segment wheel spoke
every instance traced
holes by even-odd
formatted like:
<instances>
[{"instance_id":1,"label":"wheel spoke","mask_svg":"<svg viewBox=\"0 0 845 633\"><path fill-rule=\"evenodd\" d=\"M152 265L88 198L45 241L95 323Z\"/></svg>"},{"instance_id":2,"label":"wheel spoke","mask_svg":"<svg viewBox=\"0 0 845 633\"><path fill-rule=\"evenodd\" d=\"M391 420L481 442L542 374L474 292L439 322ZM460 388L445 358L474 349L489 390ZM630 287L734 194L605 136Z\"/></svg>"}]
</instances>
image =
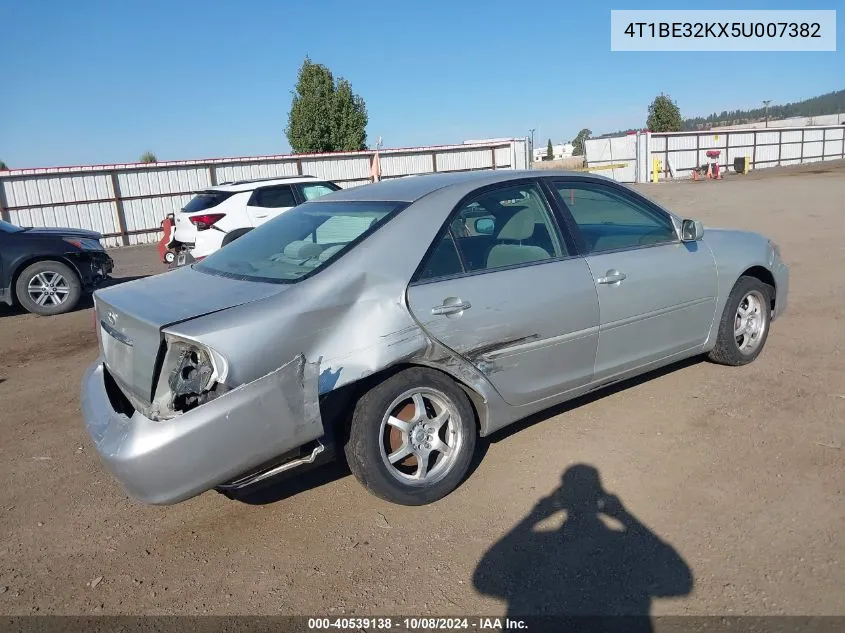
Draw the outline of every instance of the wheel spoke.
<instances>
[{"instance_id":1,"label":"wheel spoke","mask_svg":"<svg viewBox=\"0 0 845 633\"><path fill-rule=\"evenodd\" d=\"M388 455L388 459L391 464L395 464L396 462L400 461L413 453L410 443L406 440L400 448L393 452Z\"/></svg>"},{"instance_id":2,"label":"wheel spoke","mask_svg":"<svg viewBox=\"0 0 845 633\"><path fill-rule=\"evenodd\" d=\"M39 273L35 276L39 281L41 286L44 287L49 286L50 282L47 279L44 273Z\"/></svg>"},{"instance_id":3,"label":"wheel spoke","mask_svg":"<svg viewBox=\"0 0 845 633\"><path fill-rule=\"evenodd\" d=\"M46 292L41 292L34 301L39 305L44 306L46 303L46 301L49 296Z\"/></svg>"},{"instance_id":4,"label":"wheel spoke","mask_svg":"<svg viewBox=\"0 0 845 633\"><path fill-rule=\"evenodd\" d=\"M405 436L409 432L410 424L394 416L389 416L387 422L388 424L399 429Z\"/></svg>"},{"instance_id":5,"label":"wheel spoke","mask_svg":"<svg viewBox=\"0 0 845 633\"><path fill-rule=\"evenodd\" d=\"M56 294L65 295L69 293L69 288L65 286L61 286L54 289Z\"/></svg>"},{"instance_id":6,"label":"wheel spoke","mask_svg":"<svg viewBox=\"0 0 845 633\"><path fill-rule=\"evenodd\" d=\"M415 408L413 421L416 422L427 418L425 403L423 397L420 393L413 393L412 400Z\"/></svg>"},{"instance_id":7,"label":"wheel spoke","mask_svg":"<svg viewBox=\"0 0 845 633\"><path fill-rule=\"evenodd\" d=\"M450 414L448 409L444 408L440 413L430 420L426 421L426 427L432 426L433 431L438 431L450 418Z\"/></svg>"},{"instance_id":8,"label":"wheel spoke","mask_svg":"<svg viewBox=\"0 0 845 633\"><path fill-rule=\"evenodd\" d=\"M420 480L425 478L428 472L428 459L429 455L428 452L419 451L415 453L417 464L417 469L414 475L414 479Z\"/></svg>"},{"instance_id":9,"label":"wheel spoke","mask_svg":"<svg viewBox=\"0 0 845 633\"><path fill-rule=\"evenodd\" d=\"M740 325L734 329L734 337L737 338L743 335L746 331L746 326L744 321L742 321Z\"/></svg>"},{"instance_id":10,"label":"wheel spoke","mask_svg":"<svg viewBox=\"0 0 845 633\"><path fill-rule=\"evenodd\" d=\"M451 454L452 450L450 446L444 442L438 437L435 437L431 442L431 451L436 451L447 457Z\"/></svg>"}]
</instances>

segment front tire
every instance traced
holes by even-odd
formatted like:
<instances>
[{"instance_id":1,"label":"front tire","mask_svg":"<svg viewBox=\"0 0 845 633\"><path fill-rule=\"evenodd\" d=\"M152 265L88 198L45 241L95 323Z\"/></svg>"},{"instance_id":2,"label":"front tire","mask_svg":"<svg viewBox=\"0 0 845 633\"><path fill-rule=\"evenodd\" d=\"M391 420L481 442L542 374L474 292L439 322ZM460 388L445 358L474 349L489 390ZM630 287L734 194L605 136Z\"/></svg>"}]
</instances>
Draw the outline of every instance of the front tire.
<instances>
[{"instance_id":1,"label":"front tire","mask_svg":"<svg viewBox=\"0 0 845 633\"><path fill-rule=\"evenodd\" d=\"M77 305L82 293L80 280L76 272L66 264L56 261L48 260L34 263L24 269L18 278L15 287L17 300L29 312L43 316L52 316L70 311Z\"/></svg>"},{"instance_id":2,"label":"front tire","mask_svg":"<svg viewBox=\"0 0 845 633\"><path fill-rule=\"evenodd\" d=\"M459 485L468 471L475 448L477 435L474 412L467 396L450 378L435 370L416 367L401 371L370 390L357 403L353 414L349 439L344 449L352 473L373 494L388 501L403 505L425 505L445 497Z\"/></svg>"},{"instance_id":3,"label":"front tire","mask_svg":"<svg viewBox=\"0 0 845 633\"><path fill-rule=\"evenodd\" d=\"M756 278L747 276L739 278L729 296L719 326L716 345L709 355L710 360L723 365L740 366L752 362L760 355L767 340L771 318L771 308L773 288Z\"/></svg>"}]
</instances>

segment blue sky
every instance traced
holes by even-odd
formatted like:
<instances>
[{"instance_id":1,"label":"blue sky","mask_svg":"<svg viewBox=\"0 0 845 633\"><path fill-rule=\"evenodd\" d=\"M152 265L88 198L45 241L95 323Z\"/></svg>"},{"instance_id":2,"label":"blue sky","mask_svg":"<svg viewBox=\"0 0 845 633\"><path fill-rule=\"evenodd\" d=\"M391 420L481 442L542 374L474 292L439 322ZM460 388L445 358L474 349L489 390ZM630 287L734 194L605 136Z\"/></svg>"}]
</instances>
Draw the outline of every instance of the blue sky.
<instances>
[{"instance_id":1,"label":"blue sky","mask_svg":"<svg viewBox=\"0 0 845 633\"><path fill-rule=\"evenodd\" d=\"M183 0L124 2L97 0L0 0L0 157L12 167L121 162L132 162L148 149L164 160L283 153L290 150L283 132L298 67L306 54L349 80L368 105L370 142L381 135L387 147L456 143L473 138L524 136L535 127L538 142L569 140L584 126L597 134L644 124L648 102L662 90L676 100L685 117L759 104L765 98L779 104L845 88L845 57L841 43L835 53L635 53L610 51L610 9L705 8L658 1L627 3L495 0L324 2ZM823 0L808 7L802 3L771 0L730 5L731 9L839 9L836 25L841 37L845 12L840 0Z\"/></svg>"}]
</instances>

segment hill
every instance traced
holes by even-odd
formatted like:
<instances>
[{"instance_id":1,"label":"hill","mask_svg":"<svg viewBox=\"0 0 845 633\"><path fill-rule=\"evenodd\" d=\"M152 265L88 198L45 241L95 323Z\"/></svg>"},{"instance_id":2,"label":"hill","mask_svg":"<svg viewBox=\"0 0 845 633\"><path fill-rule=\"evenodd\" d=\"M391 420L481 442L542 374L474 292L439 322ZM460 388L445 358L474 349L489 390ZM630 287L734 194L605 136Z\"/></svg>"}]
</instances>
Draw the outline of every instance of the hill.
<instances>
[{"instance_id":1,"label":"hill","mask_svg":"<svg viewBox=\"0 0 845 633\"><path fill-rule=\"evenodd\" d=\"M797 102L780 105L770 105L768 112L769 119L774 120L795 117L810 117L831 114L845 113L845 89L843 89ZM686 131L705 130L714 126L725 125L737 125L765 120L766 114L765 107L746 110L723 111L719 113L714 113L706 117L694 117L685 119L682 124L682 130ZM623 135L634 130L634 128L605 134L592 138L602 138Z\"/></svg>"},{"instance_id":2,"label":"hill","mask_svg":"<svg viewBox=\"0 0 845 633\"><path fill-rule=\"evenodd\" d=\"M780 105L770 105L768 115L770 120L794 117L808 117L845 112L845 90L840 90L797 102ZM714 113L706 117L696 117L684 119L682 130L692 130L707 129L716 125L735 125L765 120L766 114L765 106L749 110L722 111L720 114Z\"/></svg>"}]
</instances>

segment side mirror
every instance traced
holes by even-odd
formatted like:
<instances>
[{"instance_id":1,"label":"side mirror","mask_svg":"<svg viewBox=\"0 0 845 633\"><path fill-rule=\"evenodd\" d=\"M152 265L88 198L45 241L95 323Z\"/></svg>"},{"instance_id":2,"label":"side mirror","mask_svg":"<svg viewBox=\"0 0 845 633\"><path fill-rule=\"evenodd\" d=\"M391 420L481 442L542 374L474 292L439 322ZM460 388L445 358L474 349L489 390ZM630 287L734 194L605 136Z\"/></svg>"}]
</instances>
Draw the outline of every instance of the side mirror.
<instances>
[{"instance_id":1,"label":"side mirror","mask_svg":"<svg viewBox=\"0 0 845 633\"><path fill-rule=\"evenodd\" d=\"M686 242L692 242L702 239L704 232L704 228L702 222L695 220L685 219L682 221L681 234L681 241Z\"/></svg>"},{"instance_id":2,"label":"side mirror","mask_svg":"<svg viewBox=\"0 0 845 633\"><path fill-rule=\"evenodd\" d=\"M488 235L493 235L495 227L495 222L493 218L485 217L487 218L480 218L475 220L474 227L477 234Z\"/></svg>"}]
</instances>

